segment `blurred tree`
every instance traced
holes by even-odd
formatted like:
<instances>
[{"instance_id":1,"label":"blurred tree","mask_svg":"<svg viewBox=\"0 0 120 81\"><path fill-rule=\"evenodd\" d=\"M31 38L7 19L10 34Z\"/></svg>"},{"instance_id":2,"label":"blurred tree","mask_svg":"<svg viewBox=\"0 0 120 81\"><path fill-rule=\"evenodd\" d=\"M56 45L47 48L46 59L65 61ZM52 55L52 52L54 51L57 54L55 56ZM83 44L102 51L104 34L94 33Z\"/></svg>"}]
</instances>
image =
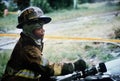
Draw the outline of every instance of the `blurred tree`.
<instances>
[{"instance_id":1,"label":"blurred tree","mask_svg":"<svg viewBox=\"0 0 120 81\"><path fill-rule=\"evenodd\" d=\"M8 8L6 7L5 3L1 0L0 1L0 16L1 18L4 14L4 10Z\"/></svg>"},{"instance_id":2,"label":"blurred tree","mask_svg":"<svg viewBox=\"0 0 120 81\"><path fill-rule=\"evenodd\" d=\"M87 0L80 0L78 1L82 4L83 3L87 3L89 1Z\"/></svg>"},{"instance_id":3,"label":"blurred tree","mask_svg":"<svg viewBox=\"0 0 120 81\"><path fill-rule=\"evenodd\" d=\"M30 0L14 0L14 3L17 3L18 9L21 10L22 10L30 6ZM36 1L37 0L35 0L35 1Z\"/></svg>"},{"instance_id":4,"label":"blurred tree","mask_svg":"<svg viewBox=\"0 0 120 81\"><path fill-rule=\"evenodd\" d=\"M31 0L31 4L34 6L36 6L42 8L43 11L45 12L49 12L53 10L62 9L60 8L65 8L69 7L73 5L73 0Z\"/></svg>"},{"instance_id":5,"label":"blurred tree","mask_svg":"<svg viewBox=\"0 0 120 81\"><path fill-rule=\"evenodd\" d=\"M69 7L73 5L73 0L47 0L50 5L53 9L58 9L65 8Z\"/></svg>"},{"instance_id":6,"label":"blurred tree","mask_svg":"<svg viewBox=\"0 0 120 81\"><path fill-rule=\"evenodd\" d=\"M79 0L79 3L82 3L80 4L85 3L93 3L97 2L108 1L106 0ZM107 0L109 1L111 0Z\"/></svg>"},{"instance_id":7,"label":"blurred tree","mask_svg":"<svg viewBox=\"0 0 120 81\"><path fill-rule=\"evenodd\" d=\"M13 0L10 0L9 3L9 8L8 6L9 11L17 11L18 9L18 7L16 3L15 4Z\"/></svg>"},{"instance_id":8,"label":"blurred tree","mask_svg":"<svg viewBox=\"0 0 120 81\"><path fill-rule=\"evenodd\" d=\"M76 9L77 9L78 0L73 0L73 8Z\"/></svg>"},{"instance_id":9,"label":"blurred tree","mask_svg":"<svg viewBox=\"0 0 120 81\"><path fill-rule=\"evenodd\" d=\"M41 8L45 13L48 12L52 11L52 9L47 0L32 0L31 2L33 6L36 6Z\"/></svg>"}]
</instances>

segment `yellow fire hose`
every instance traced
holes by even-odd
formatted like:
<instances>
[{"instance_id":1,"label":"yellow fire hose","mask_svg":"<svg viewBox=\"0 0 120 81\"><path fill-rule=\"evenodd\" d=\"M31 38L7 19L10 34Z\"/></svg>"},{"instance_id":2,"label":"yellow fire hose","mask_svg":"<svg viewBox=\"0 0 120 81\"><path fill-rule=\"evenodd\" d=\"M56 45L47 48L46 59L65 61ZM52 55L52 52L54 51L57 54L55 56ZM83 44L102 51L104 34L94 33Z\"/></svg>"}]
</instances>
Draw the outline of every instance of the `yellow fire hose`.
<instances>
[{"instance_id":1,"label":"yellow fire hose","mask_svg":"<svg viewBox=\"0 0 120 81\"><path fill-rule=\"evenodd\" d=\"M103 42L107 42L120 43L120 40L118 39L112 39L98 38L86 38L78 37L74 37L60 36L53 36L45 35L45 38L49 39L53 39L66 40L71 40L84 41L90 41ZM0 34L0 37L15 37L15 38L19 37L19 34Z\"/></svg>"}]
</instances>

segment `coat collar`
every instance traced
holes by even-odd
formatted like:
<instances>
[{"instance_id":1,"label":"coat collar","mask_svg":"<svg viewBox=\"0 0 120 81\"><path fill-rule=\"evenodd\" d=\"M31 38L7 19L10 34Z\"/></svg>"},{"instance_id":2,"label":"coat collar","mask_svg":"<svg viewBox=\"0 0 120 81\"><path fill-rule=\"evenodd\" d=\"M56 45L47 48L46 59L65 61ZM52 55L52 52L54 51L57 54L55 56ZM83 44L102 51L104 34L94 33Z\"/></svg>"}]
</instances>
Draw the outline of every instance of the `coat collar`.
<instances>
[{"instance_id":1,"label":"coat collar","mask_svg":"<svg viewBox=\"0 0 120 81\"><path fill-rule=\"evenodd\" d=\"M38 41L40 40L35 40L32 38L28 36L22 32L21 32L20 36L22 37L20 39L23 45L24 46L29 45L38 47L42 52L43 47L43 43L42 40Z\"/></svg>"}]
</instances>

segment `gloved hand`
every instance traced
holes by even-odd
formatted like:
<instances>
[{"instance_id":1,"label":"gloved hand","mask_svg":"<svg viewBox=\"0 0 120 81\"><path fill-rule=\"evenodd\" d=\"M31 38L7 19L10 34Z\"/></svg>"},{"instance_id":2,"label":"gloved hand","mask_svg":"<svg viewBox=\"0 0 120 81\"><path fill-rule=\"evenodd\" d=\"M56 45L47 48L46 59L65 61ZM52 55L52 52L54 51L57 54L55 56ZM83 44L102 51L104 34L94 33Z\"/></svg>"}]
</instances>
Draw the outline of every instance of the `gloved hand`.
<instances>
[{"instance_id":1,"label":"gloved hand","mask_svg":"<svg viewBox=\"0 0 120 81\"><path fill-rule=\"evenodd\" d=\"M64 63L62 69L61 75L65 75L71 73L75 71L84 71L86 68L86 62L84 60L80 59L78 59L78 60L72 63Z\"/></svg>"},{"instance_id":2,"label":"gloved hand","mask_svg":"<svg viewBox=\"0 0 120 81\"><path fill-rule=\"evenodd\" d=\"M74 65L75 72L76 71L84 71L85 70L87 66L86 67L86 63L83 59L79 59L73 63Z\"/></svg>"}]
</instances>

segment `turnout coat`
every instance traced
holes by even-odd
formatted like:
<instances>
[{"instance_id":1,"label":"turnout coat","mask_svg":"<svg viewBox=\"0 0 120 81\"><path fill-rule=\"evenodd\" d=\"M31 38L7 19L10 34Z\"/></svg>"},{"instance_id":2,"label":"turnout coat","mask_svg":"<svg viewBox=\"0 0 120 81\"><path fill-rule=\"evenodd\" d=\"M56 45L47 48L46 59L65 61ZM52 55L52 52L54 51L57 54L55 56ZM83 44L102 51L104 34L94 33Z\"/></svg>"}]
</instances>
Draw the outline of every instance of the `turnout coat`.
<instances>
[{"instance_id":1,"label":"turnout coat","mask_svg":"<svg viewBox=\"0 0 120 81\"><path fill-rule=\"evenodd\" d=\"M72 66L72 63L61 63L63 64L54 63L50 65L48 61L49 60L44 59L42 55L43 43L42 41L40 45L36 44L36 43L31 37L27 36L23 33L21 33L20 36L20 38L17 43L14 49L8 62L4 73L1 81L40 81L45 80L43 81L48 81L48 77L55 75L62 75L70 73L72 73L74 69Z\"/></svg>"}]
</instances>

